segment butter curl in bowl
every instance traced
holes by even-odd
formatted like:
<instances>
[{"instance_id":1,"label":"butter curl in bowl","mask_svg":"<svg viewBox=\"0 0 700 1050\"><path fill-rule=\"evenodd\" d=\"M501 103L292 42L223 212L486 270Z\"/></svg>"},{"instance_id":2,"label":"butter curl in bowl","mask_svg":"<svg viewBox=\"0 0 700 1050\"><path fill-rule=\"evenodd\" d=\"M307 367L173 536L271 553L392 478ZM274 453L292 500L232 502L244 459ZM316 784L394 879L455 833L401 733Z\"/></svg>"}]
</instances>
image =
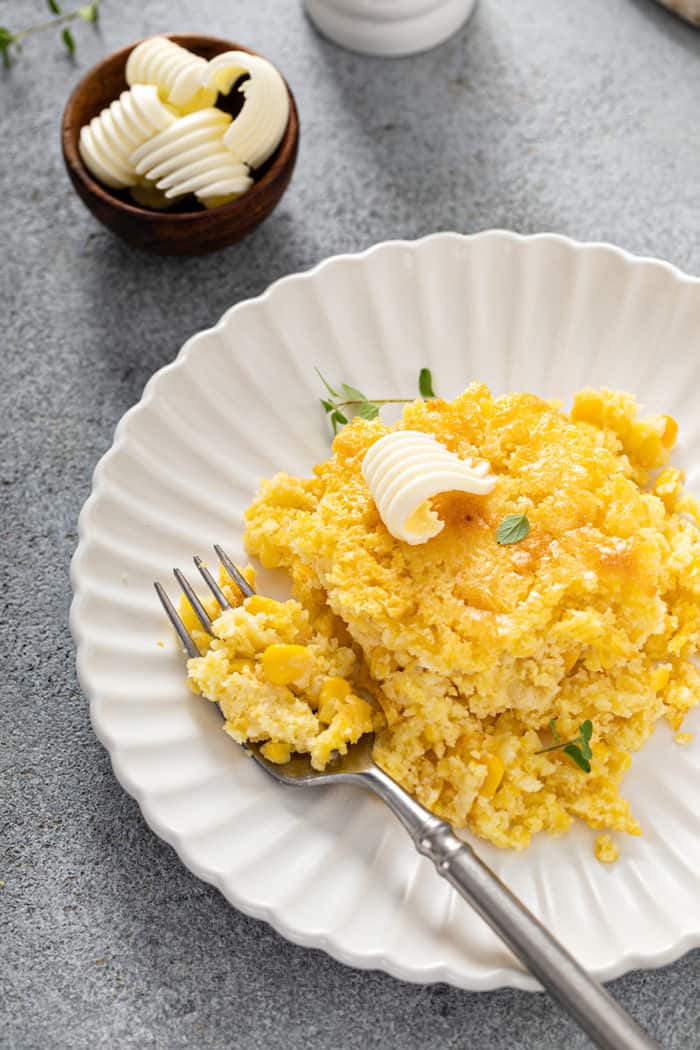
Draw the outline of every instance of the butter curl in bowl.
<instances>
[{"instance_id":1,"label":"butter curl in bowl","mask_svg":"<svg viewBox=\"0 0 700 1050\"><path fill-rule=\"evenodd\" d=\"M64 159L73 185L95 217L132 245L163 254L190 255L208 253L240 240L271 213L288 185L295 164L300 123L292 94L275 65L241 45L214 37L180 35L149 38L109 56L89 72L72 93L63 115L62 140ZM227 135L236 147L231 150L224 140Z\"/></svg>"}]
</instances>

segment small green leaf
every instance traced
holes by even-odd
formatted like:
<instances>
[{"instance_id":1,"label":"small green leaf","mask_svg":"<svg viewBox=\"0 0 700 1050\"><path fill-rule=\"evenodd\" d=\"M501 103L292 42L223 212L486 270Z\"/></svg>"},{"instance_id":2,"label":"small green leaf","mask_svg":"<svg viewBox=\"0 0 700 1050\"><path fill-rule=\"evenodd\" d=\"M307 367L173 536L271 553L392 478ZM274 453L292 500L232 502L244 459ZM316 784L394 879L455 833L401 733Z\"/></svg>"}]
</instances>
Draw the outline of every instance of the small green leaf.
<instances>
[{"instance_id":1,"label":"small green leaf","mask_svg":"<svg viewBox=\"0 0 700 1050\"><path fill-rule=\"evenodd\" d=\"M98 18L99 6L99 2L94 2L83 6L78 9L78 16L85 22L89 24L96 22Z\"/></svg>"},{"instance_id":2,"label":"small green leaf","mask_svg":"<svg viewBox=\"0 0 700 1050\"><path fill-rule=\"evenodd\" d=\"M580 741L580 749L582 754L585 759L590 760L592 757L592 750L588 741L582 738Z\"/></svg>"},{"instance_id":3,"label":"small green leaf","mask_svg":"<svg viewBox=\"0 0 700 1050\"><path fill-rule=\"evenodd\" d=\"M61 10L60 5L54 0L47 0L47 4L49 9L52 13L56 15L61 15Z\"/></svg>"},{"instance_id":4,"label":"small green leaf","mask_svg":"<svg viewBox=\"0 0 700 1050\"><path fill-rule=\"evenodd\" d=\"M15 42L15 34L4 27L0 27L0 53L2 56L2 62L5 69L10 67L12 58L10 48Z\"/></svg>"},{"instance_id":5,"label":"small green leaf","mask_svg":"<svg viewBox=\"0 0 700 1050\"><path fill-rule=\"evenodd\" d=\"M71 56L75 54L76 47L74 38L70 30L67 27L62 30L61 37L68 52Z\"/></svg>"},{"instance_id":6,"label":"small green leaf","mask_svg":"<svg viewBox=\"0 0 700 1050\"><path fill-rule=\"evenodd\" d=\"M498 526L496 536L498 544L503 545L509 545L523 540L530 533L530 524L525 514L509 514L502 520Z\"/></svg>"},{"instance_id":7,"label":"small green leaf","mask_svg":"<svg viewBox=\"0 0 700 1050\"><path fill-rule=\"evenodd\" d=\"M324 399L319 399L322 405L327 413L333 411L335 407L331 401Z\"/></svg>"},{"instance_id":8,"label":"small green leaf","mask_svg":"<svg viewBox=\"0 0 700 1050\"><path fill-rule=\"evenodd\" d=\"M346 424L348 422L347 418L343 413L336 409L330 414L330 419L333 429L334 435L337 434L338 426Z\"/></svg>"},{"instance_id":9,"label":"small green leaf","mask_svg":"<svg viewBox=\"0 0 700 1050\"><path fill-rule=\"evenodd\" d=\"M425 398L433 398L436 396L433 390L431 371L427 368L421 368L419 375L419 390L421 395Z\"/></svg>"},{"instance_id":10,"label":"small green leaf","mask_svg":"<svg viewBox=\"0 0 700 1050\"><path fill-rule=\"evenodd\" d=\"M331 397L339 397L338 392L333 389L317 367L316 366L315 370Z\"/></svg>"},{"instance_id":11,"label":"small green leaf","mask_svg":"<svg viewBox=\"0 0 700 1050\"><path fill-rule=\"evenodd\" d=\"M593 731L593 726L591 720L586 720L579 728L579 735L575 740L563 741L556 729L556 719L551 719L550 727L554 743L547 747L541 749L535 754L543 754L555 751L560 749L569 756L576 765L586 773L590 773L591 768L590 763L592 752L589 742Z\"/></svg>"},{"instance_id":12,"label":"small green leaf","mask_svg":"<svg viewBox=\"0 0 700 1050\"><path fill-rule=\"evenodd\" d=\"M331 415L331 421L333 425L333 431L334 435L338 433L338 426L344 425L347 421L347 417L343 415L339 408L335 408Z\"/></svg>"},{"instance_id":13,"label":"small green leaf","mask_svg":"<svg viewBox=\"0 0 700 1050\"><path fill-rule=\"evenodd\" d=\"M573 760L575 764L585 772L590 774L590 763L584 756L577 745L573 743L570 743L563 748L563 751Z\"/></svg>"},{"instance_id":14,"label":"small green leaf","mask_svg":"<svg viewBox=\"0 0 700 1050\"><path fill-rule=\"evenodd\" d=\"M367 401L363 401L358 408L357 413L360 417L366 420L371 420L376 418L379 414L379 406L373 402Z\"/></svg>"},{"instance_id":15,"label":"small green leaf","mask_svg":"<svg viewBox=\"0 0 700 1050\"><path fill-rule=\"evenodd\" d=\"M357 401L362 403L367 401L366 395L364 394L356 388L344 383L340 386L347 401L353 402Z\"/></svg>"}]
</instances>

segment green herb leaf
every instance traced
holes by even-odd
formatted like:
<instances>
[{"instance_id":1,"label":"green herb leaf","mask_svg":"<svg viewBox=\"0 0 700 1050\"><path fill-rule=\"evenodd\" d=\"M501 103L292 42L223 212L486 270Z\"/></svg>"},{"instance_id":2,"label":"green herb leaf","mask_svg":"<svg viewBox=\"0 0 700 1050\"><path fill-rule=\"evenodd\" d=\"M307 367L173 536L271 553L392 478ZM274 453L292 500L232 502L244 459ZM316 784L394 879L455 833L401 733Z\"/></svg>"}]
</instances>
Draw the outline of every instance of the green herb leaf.
<instances>
[{"instance_id":1,"label":"green herb leaf","mask_svg":"<svg viewBox=\"0 0 700 1050\"><path fill-rule=\"evenodd\" d=\"M316 366L315 370L329 394L333 397L339 397L338 392L333 389L317 367Z\"/></svg>"},{"instance_id":2,"label":"green herb leaf","mask_svg":"<svg viewBox=\"0 0 700 1050\"><path fill-rule=\"evenodd\" d=\"M530 533L530 524L525 514L509 514L502 520L498 526L496 536L498 544L503 545L508 545L516 543L524 539Z\"/></svg>"},{"instance_id":3,"label":"green herb leaf","mask_svg":"<svg viewBox=\"0 0 700 1050\"><path fill-rule=\"evenodd\" d=\"M579 726L579 736L573 740L563 742L556 728L556 719L551 719L550 724L550 729L555 743L536 752L538 754L548 753L560 749L569 756L580 769L587 773L591 771L590 760L592 756L592 751L589 743L593 730L593 725L591 721L587 720Z\"/></svg>"},{"instance_id":4,"label":"green herb leaf","mask_svg":"<svg viewBox=\"0 0 700 1050\"><path fill-rule=\"evenodd\" d=\"M588 760L582 753L579 747L574 743L570 743L563 748L563 750L575 763L580 768L586 773L590 773L591 768Z\"/></svg>"},{"instance_id":5,"label":"green herb leaf","mask_svg":"<svg viewBox=\"0 0 700 1050\"><path fill-rule=\"evenodd\" d=\"M347 417L338 409L334 409L330 415L330 419L333 429L334 436L337 433L338 425L345 425L348 421Z\"/></svg>"},{"instance_id":6,"label":"green herb leaf","mask_svg":"<svg viewBox=\"0 0 700 1050\"><path fill-rule=\"evenodd\" d=\"M376 418L379 414L379 407L376 403L368 401L364 401L360 405L356 413L362 418L366 420L371 420Z\"/></svg>"},{"instance_id":7,"label":"green herb leaf","mask_svg":"<svg viewBox=\"0 0 700 1050\"><path fill-rule=\"evenodd\" d=\"M366 402L367 400L366 395L353 386L344 383L340 385L346 400L352 402L356 401L359 402Z\"/></svg>"},{"instance_id":8,"label":"green herb leaf","mask_svg":"<svg viewBox=\"0 0 700 1050\"><path fill-rule=\"evenodd\" d=\"M347 424L348 418L343 410L350 409L348 416L356 415L366 420L375 420L379 416L381 405L410 403L413 399L409 398L390 398L369 400L365 394L356 387L346 383L340 384L341 394L333 388L316 366L315 370L330 397L319 399L324 410L329 416L335 435L340 425ZM419 388L423 397L434 397L432 386L432 377L429 369L423 368L419 374Z\"/></svg>"},{"instance_id":9,"label":"green herb leaf","mask_svg":"<svg viewBox=\"0 0 700 1050\"><path fill-rule=\"evenodd\" d=\"M591 720L586 720L579 726L580 742L580 749L583 756L586 760L590 760L592 757L592 750L590 746L590 741L593 730L593 726Z\"/></svg>"},{"instance_id":10,"label":"green herb leaf","mask_svg":"<svg viewBox=\"0 0 700 1050\"><path fill-rule=\"evenodd\" d=\"M85 22L89 24L98 21L99 6L99 2L94 2L83 6L78 9L78 16Z\"/></svg>"},{"instance_id":11,"label":"green herb leaf","mask_svg":"<svg viewBox=\"0 0 700 1050\"><path fill-rule=\"evenodd\" d=\"M75 54L76 47L74 38L70 30L67 27L62 30L61 37L64 44L68 52L71 56Z\"/></svg>"},{"instance_id":12,"label":"green herb leaf","mask_svg":"<svg viewBox=\"0 0 700 1050\"><path fill-rule=\"evenodd\" d=\"M421 368L418 382L420 394L425 398L433 398L436 396L433 390L431 371L427 368Z\"/></svg>"},{"instance_id":13,"label":"green herb leaf","mask_svg":"<svg viewBox=\"0 0 700 1050\"><path fill-rule=\"evenodd\" d=\"M87 23L96 23L99 12L99 0L95 0L76 9L64 12L59 0L46 0L49 11L56 17L37 24L31 25L18 31L12 31L4 27L0 27L0 59L5 67L9 67L16 55L22 51L22 43L25 37L41 32L49 31L62 27L60 37L68 53L72 56L76 53L76 40L67 25L79 19Z\"/></svg>"},{"instance_id":14,"label":"green herb leaf","mask_svg":"<svg viewBox=\"0 0 700 1050\"><path fill-rule=\"evenodd\" d=\"M0 53L2 56L2 61L5 68L9 68L11 64L11 55L10 48L16 41L15 34L5 27L0 27Z\"/></svg>"}]
</instances>

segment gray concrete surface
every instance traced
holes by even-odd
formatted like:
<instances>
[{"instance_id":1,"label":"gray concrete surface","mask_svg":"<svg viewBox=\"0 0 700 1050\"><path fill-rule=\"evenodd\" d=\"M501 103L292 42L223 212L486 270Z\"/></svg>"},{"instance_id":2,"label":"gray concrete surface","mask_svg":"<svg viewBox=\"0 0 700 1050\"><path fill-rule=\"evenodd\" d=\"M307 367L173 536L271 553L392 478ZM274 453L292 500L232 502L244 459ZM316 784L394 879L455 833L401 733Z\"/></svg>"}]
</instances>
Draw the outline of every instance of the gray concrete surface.
<instances>
[{"instance_id":1,"label":"gray concrete surface","mask_svg":"<svg viewBox=\"0 0 700 1050\"><path fill-rule=\"evenodd\" d=\"M93 737L76 679L67 619L70 598L68 566L93 465L110 444L113 428L154 370L172 358L185 338L281 275L308 267L332 252L359 250L383 238L502 226L525 232L554 230L585 239L607 239L698 273L700 34L646 0L482 0L470 25L440 50L404 61L369 60L343 52L316 36L295 0L251 0L247 3L105 0L99 35L79 26L77 60L69 61L54 36L33 37L12 71L0 75L0 284L2 372L0 391L0 519L2 530L3 663L0 746L0 1046L14 1050L293 1048L582 1048L588 1043L545 997L509 991L475 995L444 987L412 987L379 973L353 972L319 953L288 944L267 927L233 910L213 889L197 881L150 831L113 777L106 754ZM95 223L70 189L58 149L59 116L68 93L86 67L105 53L151 31L209 31L243 41L278 61L296 92L304 131L296 178L276 214L244 243L210 259L166 261L132 252ZM699 952L656 972L634 973L613 983L614 993L671 1050L700 1048ZM10 2L0 9L0 21L18 27L46 13L41 2Z\"/></svg>"}]
</instances>

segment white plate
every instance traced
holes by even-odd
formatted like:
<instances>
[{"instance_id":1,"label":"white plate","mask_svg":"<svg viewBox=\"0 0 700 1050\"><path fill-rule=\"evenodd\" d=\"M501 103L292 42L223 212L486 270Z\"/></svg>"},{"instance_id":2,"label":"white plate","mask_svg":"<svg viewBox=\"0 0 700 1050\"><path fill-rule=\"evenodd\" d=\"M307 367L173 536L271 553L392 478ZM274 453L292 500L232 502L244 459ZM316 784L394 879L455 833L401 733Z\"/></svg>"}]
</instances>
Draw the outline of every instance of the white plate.
<instances>
[{"instance_id":1,"label":"white plate","mask_svg":"<svg viewBox=\"0 0 700 1050\"><path fill-rule=\"evenodd\" d=\"M578 244L561 237L488 232L469 237L441 233L420 241L383 243L362 254L330 259L308 273L280 280L258 299L236 305L218 325L189 339L176 360L150 379L141 402L119 423L112 448L96 468L93 492L80 517L80 542L71 568L75 596L71 612L81 684L90 699L93 724L121 783L138 800L147 822L199 877L216 885L236 907L266 920L292 941L323 949L348 964L379 969L418 982L444 981L471 989L536 986L488 929L415 852L406 835L379 802L349 788L310 793L277 787L221 732L218 714L184 688L183 662L164 623L151 583L219 541L241 560L241 515L261 478L281 469L307 474L330 450L315 364L332 380L354 383L373 396L414 396L419 367L430 366L438 393L453 397L474 377L485 381L498 393L513 390L566 398L586 384L618 386L636 393L649 410L669 412L681 422L681 445L676 457L697 492L700 475L700 415L697 404L700 283L659 261L638 259L610 246ZM635 967L665 964L700 942L700 818L700 749L697 742L681 750L662 725L627 775L624 787L645 830L642 839L623 838L619 863L604 868L592 856L593 833L581 826L562 839L540 837L528 851L516 855L478 843L480 853L590 970L606 980Z\"/></svg>"}]
</instances>

